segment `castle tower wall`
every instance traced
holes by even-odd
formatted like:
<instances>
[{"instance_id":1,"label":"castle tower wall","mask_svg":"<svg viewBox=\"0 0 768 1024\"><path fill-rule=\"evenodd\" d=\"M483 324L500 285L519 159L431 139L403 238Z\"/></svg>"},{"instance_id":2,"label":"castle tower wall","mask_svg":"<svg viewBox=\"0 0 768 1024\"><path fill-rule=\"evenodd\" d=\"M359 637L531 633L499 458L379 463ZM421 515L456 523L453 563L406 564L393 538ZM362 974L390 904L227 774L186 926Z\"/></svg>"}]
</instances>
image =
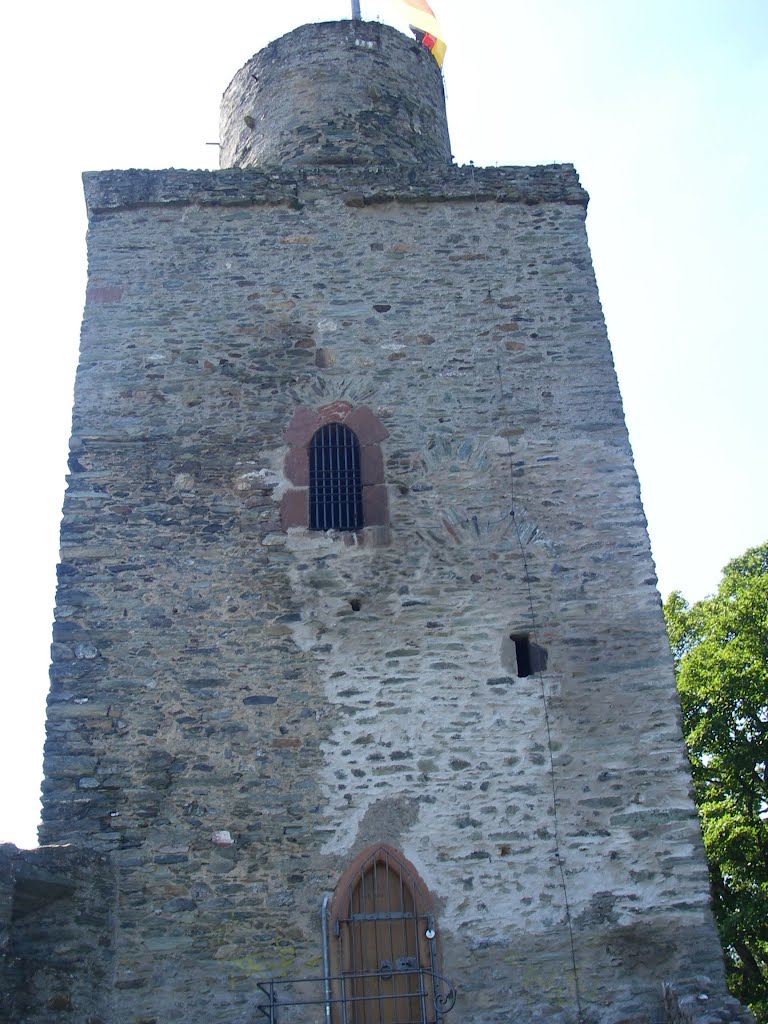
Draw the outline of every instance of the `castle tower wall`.
<instances>
[{"instance_id":1,"label":"castle tower wall","mask_svg":"<svg viewBox=\"0 0 768 1024\"><path fill-rule=\"evenodd\" d=\"M401 175L303 175L299 186L248 172L131 172L88 175L90 283L76 393L71 477L65 509L46 770L44 838L110 851L120 873L118 979L125 1022L158 1012L167 1020L239 1019L262 977L318 974L321 951L320 902L353 857L373 841L391 843L415 865L438 903L443 970L459 985L459 1020L574 1019L577 992L596 1020L658 1013L661 979L697 969L722 978L644 519L584 231L585 196L571 167L442 172L414 184ZM295 456L319 423L330 417L353 423L363 446L383 453L384 504L359 533L322 533L306 529L306 489ZM547 654L545 670L522 676L511 637L527 633Z\"/></svg>"},{"instance_id":2,"label":"castle tower wall","mask_svg":"<svg viewBox=\"0 0 768 1024\"><path fill-rule=\"evenodd\" d=\"M674 681L639 494L585 232L586 197L572 166L478 169L448 165L441 90L432 128L402 132L401 109L385 103L371 133L359 84L405 75L403 109L411 110L426 79L441 84L430 57L387 28L346 24L306 27L256 55L225 98L225 121L240 131L257 73L260 109L270 111L269 143L260 152L242 135L226 147L225 162L260 164L215 172L122 171L87 174L89 274L63 524L46 750L42 839L103 857L114 883L108 1017L115 1024L235 1022L251 1019L277 976L281 1021L316 1022L342 982L322 979L349 966L340 947L363 921L364 865L406 864L411 905L420 907L417 960L427 939L434 970L457 985L456 1022L658 1020L662 1015L661 981L706 973L713 995L725 992L721 955L709 908L706 872L680 732ZM354 472L339 471L363 516L354 529L317 529L318 479L328 469L317 438L352 437ZM375 958L377 986L410 969L403 950ZM313 82L332 78L341 99L312 107ZM360 148L332 135L349 109ZM367 917L377 941L392 915L375 904ZM279 107L278 69L297 113ZM334 130L313 135L322 108ZM338 880L349 879L349 919ZM95 1013L76 994L73 1010ZM306 70L314 46L319 70Z\"/></svg>"},{"instance_id":3,"label":"castle tower wall","mask_svg":"<svg viewBox=\"0 0 768 1024\"><path fill-rule=\"evenodd\" d=\"M235 76L224 94L221 111L220 162L222 168L321 165L449 164L451 157L442 80L437 64L425 48L386 25L357 21L340 21L302 27L277 40L251 58Z\"/></svg>"}]
</instances>

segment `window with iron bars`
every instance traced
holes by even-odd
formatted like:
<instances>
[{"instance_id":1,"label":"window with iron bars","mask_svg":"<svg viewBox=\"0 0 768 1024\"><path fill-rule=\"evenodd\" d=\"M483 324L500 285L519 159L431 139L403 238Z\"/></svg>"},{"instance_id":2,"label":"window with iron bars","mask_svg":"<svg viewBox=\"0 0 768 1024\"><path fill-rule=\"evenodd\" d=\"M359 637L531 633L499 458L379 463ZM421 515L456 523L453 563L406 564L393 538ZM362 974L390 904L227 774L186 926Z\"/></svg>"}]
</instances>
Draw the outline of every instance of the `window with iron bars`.
<instances>
[{"instance_id":1,"label":"window with iron bars","mask_svg":"<svg viewBox=\"0 0 768 1024\"><path fill-rule=\"evenodd\" d=\"M321 427L312 437L309 449L309 495L310 529L320 531L337 530L346 531L357 530L363 528L362 486L360 466L360 450L357 437L351 429L340 423L332 422Z\"/></svg>"}]
</instances>

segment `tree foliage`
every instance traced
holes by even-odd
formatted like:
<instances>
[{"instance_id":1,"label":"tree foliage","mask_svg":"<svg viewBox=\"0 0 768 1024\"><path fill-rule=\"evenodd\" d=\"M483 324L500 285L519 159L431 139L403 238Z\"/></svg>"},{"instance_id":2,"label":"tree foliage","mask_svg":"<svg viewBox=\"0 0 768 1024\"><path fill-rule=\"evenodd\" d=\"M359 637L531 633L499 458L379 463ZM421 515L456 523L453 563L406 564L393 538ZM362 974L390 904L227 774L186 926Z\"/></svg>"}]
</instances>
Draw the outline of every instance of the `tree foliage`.
<instances>
[{"instance_id":1,"label":"tree foliage","mask_svg":"<svg viewBox=\"0 0 768 1024\"><path fill-rule=\"evenodd\" d=\"M672 593L663 606L674 659L683 717L683 730L688 750L710 875L715 915L725 953L729 985L733 994L750 1006L761 1024L768 1024L768 779L765 772L768 759L768 543L750 550L726 566L717 594L690 606L679 592Z\"/></svg>"}]
</instances>

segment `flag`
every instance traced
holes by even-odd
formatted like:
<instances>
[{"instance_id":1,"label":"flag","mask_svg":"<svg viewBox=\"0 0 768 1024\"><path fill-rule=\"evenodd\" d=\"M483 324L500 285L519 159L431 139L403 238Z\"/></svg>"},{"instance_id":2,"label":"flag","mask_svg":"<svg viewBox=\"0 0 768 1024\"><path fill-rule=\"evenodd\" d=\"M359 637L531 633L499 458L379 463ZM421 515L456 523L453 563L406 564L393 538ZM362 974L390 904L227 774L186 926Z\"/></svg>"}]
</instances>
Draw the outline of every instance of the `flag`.
<instances>
[{"instance_id":1,"label":"flag","mask_svg":"<svg viewBox=\"0 0 768 1024\"><path fill-rule=\"evenodd\" d=\"M433 12L426 0L391 0L394 4L408 20L410 29L421 43L432 53L440 68L442 65L446 50L446 44L442 37L442 32Z\"/></svg>"}]
</instances>

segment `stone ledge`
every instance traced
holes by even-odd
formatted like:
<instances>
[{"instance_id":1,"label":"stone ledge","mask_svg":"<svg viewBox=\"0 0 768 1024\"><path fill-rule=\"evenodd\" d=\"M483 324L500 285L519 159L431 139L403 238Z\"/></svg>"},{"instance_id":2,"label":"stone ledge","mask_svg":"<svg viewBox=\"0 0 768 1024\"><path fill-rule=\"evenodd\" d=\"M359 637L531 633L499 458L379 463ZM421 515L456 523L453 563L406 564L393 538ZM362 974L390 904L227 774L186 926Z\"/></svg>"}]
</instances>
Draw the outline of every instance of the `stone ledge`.
<instances>
[{"instance_id":1,"label":"stone ledge","mask_svg":"<svg viewBox=\"0 0 768 1024\"><path fill-rule=\"evenodd\" d=\"M83 178L88 216L102 212L148 206L201 205L225 206L282 205L299 209L315 195L336 195L349 207L360 207L391 202L434 203L449 201L519 203L534 205L541 203L561 203L587 208L588 197L572 164L555 164L546 166L478 168L466 166L406 168L374 167L261 171L247 169L211 170L113 170L84 173Z\"/></svg>"},{"instance_id":2,"label":"stone ledge","mask_svg":"<svg viewBox=\"0 0 768 1024\"><path fill-rule=\"evenodd\" d=\"M694 976L662 984L662 988L667 1024L754 1024L754 1017L750 1010L733 997L728 996L715 987L711 979L705 976Z\"/></svg>"}]
</instances>

